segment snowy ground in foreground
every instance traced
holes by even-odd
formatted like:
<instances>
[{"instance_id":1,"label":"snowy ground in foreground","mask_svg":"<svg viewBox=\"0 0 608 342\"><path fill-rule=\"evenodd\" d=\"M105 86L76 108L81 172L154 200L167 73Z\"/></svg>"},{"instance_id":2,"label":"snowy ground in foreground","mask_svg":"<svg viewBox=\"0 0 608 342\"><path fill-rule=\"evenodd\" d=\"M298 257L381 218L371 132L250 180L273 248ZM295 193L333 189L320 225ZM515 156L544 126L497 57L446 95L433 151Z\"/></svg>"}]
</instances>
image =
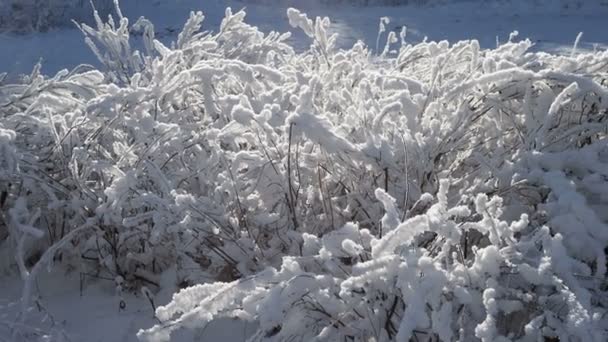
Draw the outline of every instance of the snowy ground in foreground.
<instances>
[{"instance_id":1,"label":"snowy ground in foreground","mask_svg":"<svg viewBox=\"0 0 608 342\"><path fill-rule=\"evenodd\" d=\"M149 328L155 324L151 304L141 295L126 293L122 297L126 305L124 309L119 308L120 298L116 295L113 282L89 278L81 293L78 273L66 276L62 270L56 270L51 273L43 273L37 283L37 291L40 295L40 306L31 308L29 322L38 328L45 329L45 333L52 332L58 337L52 341L81 342L125 342L138 340L135 335L140 329ZM226 319L215 321L207 327L196 332L182 332L176 335L174 341L179 342L245 341L246 336L251 335L252 325L232 320ZM0 334L0 342L9 341L9 329L6 324L11 324L18 309L22 283L17 277L5 278L0 276ZM154 296L156 306L166 304L177 289L167 288Z\"/></svg>"},{"instance_id":2,"label":"snowy ground in foreground","mask_svg":"<svg viewBox=\"0 0 608 342\"><path fill-rule=\"evenodd\" d=\"M408 29L408 41L419 42L426 36L432 40L447 39L451 41L466 39L478 39L483 47L494 47L497 39L504 42L512 31L518 30L522 38L528 37L537 44L536 48L553 52L570 49L578 33L583 32L581 47L591 49L596 45L604 49L606 45L605 24L608 8L597 10L572 10L566 11L555 8L537 7L516 1L515 4L487 4L463 3L440 7L421 8L408 6L400 7L327 7L311 6L305 10L311 16L323 15L331 17L334 31L340 34L340 46L348 46L360 38L366 41L371 47L375 46L379 18L387 15L391 20L390 29L399 30L404 24ZM206 16L204 30L217 30L226 5L234 9L247 8L247 21L264 30L293 31L288 24L286 16L286 6L278 5L272 6L235 1L210 0L206 1L184 0L166 2L133 0L123 2L123 13L133 21L142 15L152 20L156 27L157 35L164 41L172 41L192 10L202 10ZM42 59L44 73L52 74L63 68L71 68L82 63L96 64L96 60L83 41L81 33L75 29L59 29L50 32L20 36L9 34L0 34L0 72L8 72L12 74L29 73L33 64ZM295 33L293 38L296 46L304 47L309 44L303 35Z\"/></svg>"}]
</instances>

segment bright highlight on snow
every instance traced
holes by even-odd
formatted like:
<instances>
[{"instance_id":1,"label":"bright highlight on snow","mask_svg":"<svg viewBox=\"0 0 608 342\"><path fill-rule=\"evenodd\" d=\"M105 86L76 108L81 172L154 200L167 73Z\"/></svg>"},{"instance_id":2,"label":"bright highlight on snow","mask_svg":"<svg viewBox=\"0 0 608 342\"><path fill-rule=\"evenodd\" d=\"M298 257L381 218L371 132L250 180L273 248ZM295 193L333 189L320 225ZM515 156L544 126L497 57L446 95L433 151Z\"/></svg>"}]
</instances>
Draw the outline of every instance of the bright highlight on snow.
<instances>
[{"instance_id":1,"label":"bright highlight on snow","mask_svg":"<svg viewBox=\"0 0 608 342\"><path fill-rule=\"evenodd\" d=\"M136 293L152 305L156 322L130 338L153 342L178 341L181 331L195 330L204 338L206 325L222 317L252 322L256 328L247 341L606 341L608 337L608 143L608 51L577 51L577 42L567 56L531 51L532 43L512 34L509 41L492 49L482 49L477 41L408 43L405 28L393 33L389 18L380 18L376 48L358 42L349 49L338 49L329 18L313 18L292 7L286 13L289 24L309 37L310 48L300 51L289 45L290 33L264 32L246 23L246 12L227 10L217 33L202 30L205 15L193 11L173 45L156 40L153 23L143 18L133 22L120 14L105 20L95 12L95 25L78 24L101 67L84 66L45 77L37 64L30 75L9 83L0 74L0 271L19 273L24 285L16 316L0 315L0 341L70 341L68 333L46 332L36 326L32 308L42 302L36 295L44 271L95 275L115 289L122 310L126 293ZM155 301L157 292L179 287L169 304ZM133 35L142 35L142 49L134 48Z\"/></svg>"}]
</instances>

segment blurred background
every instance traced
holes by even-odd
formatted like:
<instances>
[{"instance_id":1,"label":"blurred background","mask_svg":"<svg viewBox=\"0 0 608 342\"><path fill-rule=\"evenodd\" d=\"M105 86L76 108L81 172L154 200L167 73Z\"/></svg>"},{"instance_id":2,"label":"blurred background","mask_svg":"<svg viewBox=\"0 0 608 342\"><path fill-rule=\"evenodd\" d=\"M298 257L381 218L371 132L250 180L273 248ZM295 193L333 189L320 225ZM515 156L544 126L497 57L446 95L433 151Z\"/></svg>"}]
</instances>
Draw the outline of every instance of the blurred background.
<instances>
[{"instance_id":1,"label":"blurred background","mask_svg":"<svg viewBox=\"0 0 608 342\"><path fill-rule=\"evenodd\" d=\"M291 43L297 49L306 49L311 42L300 32L290 27L286 15L286 8L293 6L301 9L311 17L327 16L332 20L331 32L339 34L338 47L349 47L358 40L365 41L373 51L377 41L379 17L388 17L391 21L386 30L398 31L407 26L407 42L416 43L425 39L457 41L476 38L483 48L491 48L507 40L513 31L519 31L518 39L530 38L534 43L534 49L556 53L569 53L578 33L584 32L578 48L590 50L605 48L608 11L608 0L120 0L121 11L133 24L141 15L151 20L155 27L155 37L168 45L174 40L192 10L205 12L203 30L216 31L228 6L236 10L246 8L247 22L258 27L263 32L276 31L293 33ZM81 63L96 65L97 60L84 42L81 34L72 21L93 25L93 5L105 22L111 13L116 19L114 0L0 0L0 73L7 72L13 77L30 73L34 64L41 61L43 74L53 74L64 68L72 68ZM132 44L141 44L138 33L132 31ZM382 49L386 39L385 32L379 41Z\"/></svg>"}]
</instances>

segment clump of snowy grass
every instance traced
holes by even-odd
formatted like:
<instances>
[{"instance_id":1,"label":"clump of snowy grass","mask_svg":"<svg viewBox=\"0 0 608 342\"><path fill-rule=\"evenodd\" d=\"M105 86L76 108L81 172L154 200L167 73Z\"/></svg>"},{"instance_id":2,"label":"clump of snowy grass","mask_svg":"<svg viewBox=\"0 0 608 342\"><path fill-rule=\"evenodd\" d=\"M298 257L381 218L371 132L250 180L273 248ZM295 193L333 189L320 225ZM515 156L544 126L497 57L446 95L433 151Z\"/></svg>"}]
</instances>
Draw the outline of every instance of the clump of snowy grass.
<instances>
[{"instance_id":1,"label":"clump of snowy grass","mask_svg":"<svg viewBox=\"0 0 608 342\"><path fill-rule=\"evenodd\" d=\"M160 324L139 334L141 340L168 341L174 329L199 327L221 316L256 321L260 328L251 340L426 340L534 341L551 338L580 341L603 341L606 335L608 217L604 214L608 203L607 99L608 52L603 51L562 56L528 52L530 41L511 41L494 49L481 50L477 41L409 43L390 32L382 54L373 53L361 42L346 50L337 50L328 17L311 19L294 8L288 11L289 22L312 39L309 50L297 54L288 43L289 34L265 33L245 23L245 12L228 10L218 32L201 32L203 13L192 13L177 41L169 47L155 39L152 23L142 18L132 28L125 17L103 21L96 15L95 27L79 25L88 43L102 63L102 71L84 66L46 78L37 68L19 83L0 86L0 170L2 254L13 255L26 284L22 304L30 305L32 276L55 260L84 273L120 281L120 291L145 287L148 298L163 284L160 274L169 269L176 270L175 283L187 288L176 294L172 302L155 310ZM132 30L143 31L145 51L137 51L129 44Z\"/></svg>"}]
</instances>

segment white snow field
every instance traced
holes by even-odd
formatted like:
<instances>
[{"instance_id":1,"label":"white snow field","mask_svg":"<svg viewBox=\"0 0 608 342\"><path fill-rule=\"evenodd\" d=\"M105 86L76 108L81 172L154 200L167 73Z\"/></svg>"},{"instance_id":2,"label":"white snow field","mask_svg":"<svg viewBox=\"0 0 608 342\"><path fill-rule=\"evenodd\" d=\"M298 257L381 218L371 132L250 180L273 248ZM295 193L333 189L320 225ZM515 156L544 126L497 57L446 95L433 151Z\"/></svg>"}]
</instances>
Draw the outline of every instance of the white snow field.
<instances>
[{"instance_id":1,"label":"white snow field","mask_svg":"<svg viewBox=\"0 0 608 342\"><path fill-rule=\"evenodd\" d=\"M608 341L608 95L607 6L601 1L433 1L423 6L361 6L300 1L155 1L127 0L109 17L96 16L72 28L57 18L47 32L0 33L0 342L243 341L444 341L599 342Z\"/></svg>"},{"instance_id":2,"label":"white snow field","mask_svg":"<svg viewBox=\"0 0 608 342\"><path fill-rule=\"evenodd\" d=\"M288 4L295 3L312 17L321 15L330 17L333 23L331 31L339 33L337 46L348 47L360 39L374 49L378 30L378 21L381 16L392 19L389 29L399 31L402 26L408 27L408 42L419 42L426 38L436 41L447 39L452 42L467 39L477 39L483 48L495 48L497 39L504 43L513 31L518 31L521 37L531 39L535 45L533 49L560 53L570 49L579 33L583 33L579 46L585 49L606 48L606 18L608 14L608 6L599 6L599 0L581 1L587 4L581 8L559 6L565 1L552 0L458 1L439 6L426 7L412 6L376 6L364 7L340 4L332 6L316 4L315 0L307 1L263 0L250 1L215 0L122 0L121 5L124 15L135 21L139 16L144 16L154 22L159 40L167 43L175 39L191 10L202 10L206 16L204 30L217 30L225 8L229 6L236 10L247 8L247 22L258 27L264 32L274 30L280 32L292 31L285 15ZM82 63L97 64L97 59L82 41L80 32L67 21L65 26L40 33L21 35L0 33L0 72L29 74L33 65L42 59L42 69L45 74L53 74L64 68L72 68ZM297 48L307 47L308 43L300 32L294 32L293 45ZM111 0L95 0L107 2Z\"/></svg>"}]
</instances>

